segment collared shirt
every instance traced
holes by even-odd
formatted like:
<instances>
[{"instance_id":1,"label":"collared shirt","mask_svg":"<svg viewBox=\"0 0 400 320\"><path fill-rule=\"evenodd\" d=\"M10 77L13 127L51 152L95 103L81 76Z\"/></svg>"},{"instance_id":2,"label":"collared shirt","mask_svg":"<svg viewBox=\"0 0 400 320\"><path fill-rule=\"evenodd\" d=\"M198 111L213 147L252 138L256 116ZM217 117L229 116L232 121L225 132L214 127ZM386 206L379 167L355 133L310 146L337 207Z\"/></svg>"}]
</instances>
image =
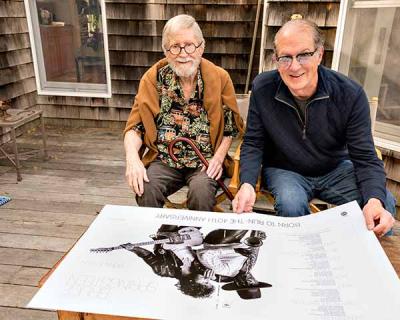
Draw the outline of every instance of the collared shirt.
<instances>
[{"instance_id":1,"label":"collared shirt","mask_svg":"<svg viewBox=\"0 0 400 320\"><path fill-rule=\"evenodd\" d=\"M171 141L178 137L184 137L192 139L206 159L211 159L214 153L210 139L210 125L206 111L203 106L203 82L200 70L198 71L196 85L194 92L187 102L185 99L183 91L178 77L169 65L167 65L159 69L158 74L157 88L160 98L160 112L155 120L157 129L157 140L156 145L159 152L158 157L161 161L171 167L182 168L196 168L202 165L200 160L192 149L188 144L179 142L175 144L174 153L179 160L175 163L170 157L168 151L168 146ZM224 107L224 136L236 136L238 131L233 119L232 111L228 108ZM132 129L143 134L145 129L141 123Z\"/></svg>"}]
</instances>

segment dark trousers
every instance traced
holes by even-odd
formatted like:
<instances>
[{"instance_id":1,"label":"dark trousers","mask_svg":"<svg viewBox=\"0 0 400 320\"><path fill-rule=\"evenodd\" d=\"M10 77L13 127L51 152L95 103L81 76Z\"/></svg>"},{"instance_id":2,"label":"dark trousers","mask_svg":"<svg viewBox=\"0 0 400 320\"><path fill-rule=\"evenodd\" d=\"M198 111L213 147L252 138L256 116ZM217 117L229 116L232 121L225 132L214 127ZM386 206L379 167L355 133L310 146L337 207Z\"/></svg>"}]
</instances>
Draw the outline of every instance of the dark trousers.
<instances>
[{"instance_id":1,"label":"dark trousers","mask_svg":"<svg viewBox=\"0 0 400 320\"><path fill-rule=\"evenodd\" d=\"M170 167L158 160L150 164L147 170L147 175L150 181L144 183L144 192L141 197L135 196L139 206L150 207L163 207L167 197L180 189L185 185L188 185L187 206L189 210L212 211L216 203L215 196L218 185L214 179L209 178L205 172L201 172L201 168L193 169L186 168L182 169L176 169Z\"/></svg>"}]
</instances>

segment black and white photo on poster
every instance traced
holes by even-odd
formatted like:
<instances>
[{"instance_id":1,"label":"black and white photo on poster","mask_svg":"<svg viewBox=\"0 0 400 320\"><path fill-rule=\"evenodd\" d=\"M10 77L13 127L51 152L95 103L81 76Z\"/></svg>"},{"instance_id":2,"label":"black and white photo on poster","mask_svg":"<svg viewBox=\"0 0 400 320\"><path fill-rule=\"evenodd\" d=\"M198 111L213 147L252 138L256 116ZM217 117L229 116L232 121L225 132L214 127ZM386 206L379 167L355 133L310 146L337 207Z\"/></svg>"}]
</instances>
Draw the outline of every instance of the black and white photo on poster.
<instances>
[{"instance_id":1,"label":"black and white photo on poster","mask_svg":"<svg viewBox=\"0 0 400 320\"><path fill-rule=\"evenodd\" d=\"M212 230L206 235L201 234L201 227L169 225L162 224L155 235L151 235L152 241L133 243L126 243L111 247L92 248L90 252L105 253L121 249L131 252L142 259L158 276L174 278L179 281L174 285L184 294L197 298L208 298L217 290L217 284L221 284L221 289L227 291L236 291L241 299L254 299L261 298L261 288L269 288L271 284L257 280L251 272L256 263L262 245L266 238L265 232L258 230L240 230L218 229ZM150 250L144 247L149 245L155 246Z\"/></svg>"}]
</instances>

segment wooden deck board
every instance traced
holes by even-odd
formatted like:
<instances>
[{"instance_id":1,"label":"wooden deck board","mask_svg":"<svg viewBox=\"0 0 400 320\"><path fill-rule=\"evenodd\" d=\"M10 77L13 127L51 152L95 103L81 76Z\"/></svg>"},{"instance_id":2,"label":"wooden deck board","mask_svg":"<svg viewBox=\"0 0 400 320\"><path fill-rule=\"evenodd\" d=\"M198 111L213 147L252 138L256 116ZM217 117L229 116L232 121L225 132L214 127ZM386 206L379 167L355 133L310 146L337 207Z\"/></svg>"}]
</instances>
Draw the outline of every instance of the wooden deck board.
<instances>
[{"instance_id":1,"label":"wooden deck board","mask_svg":"<svg viewBox=\"0 0 400 320\"><path fill-rule=\"evenodd\" d=\"M28 267L22 266L16 266L4 265L0 264L0 283L5 284L24 285L37 287L37 279L42 277L50 270L47 268Z\"/></svg>"},{"instance_id":2,"label":"wooden deck board","mask_svg":"<svg viewBox=\"0 0 400 320\"><path fill-rule=\"evenodd\" d=\"M87 226L94 220L94 215L76 213L72 214L66 211L67 208L65 208L65 212L60 212L36 211L32 211L25 209L20 210L18 209L5 209L1 210L0 217L3 220L11 221L32 222L45 223L51 221L54 225L56 231L60 225ZM16 198L15 201L19 201Z\"/></svg>"},{"instance_id":3,"label":"wooden deck board","mask_svg":"<svg viewBox=\"0 0 400 320\"><path fill-rule=\"evenodd\" d=\"M78 194L74 193L72 189L69 194L61 190L62 193L56 192L52 189L45 191L39 191L35 189L29 190L22 190L17 187L8 187L6 194L11 195L13 199L17 200L22 199L27 199L32 200L43 199L44 195L49 201L59 202L61 203L66 202L89 203L103 205L107 204L130 205L134 205L133 195L131 199L126 197L107 195L109 194L100 195L90 194L89 191ZM106 190L101 190L105 192L106 194Z\"/></svg>"},{"instance_id":4,"label":"wooden deck board","mask_svg":"<svg viewBox=\"0 0 400 320\"><path fill-rule=\"evenodd\" d=\"M66 129L52 128L47 130L50 160L44 162L39 155L31 158L27 157L22 159L22 181L17 183L15 171L6 160L0 160L0 194L8 194L13 200L0 207L0 320L54 320L58 317L55 312L25 309L23 308L36 291L39 279L56 263L87 228L101 209L106 204L135 205L135 199L126 184L124 176L125 165L121 130L103 129ZM400 223L396 222L395 236L380 241L389 255L392 263L400 276ZM36 130L17 139L21 150L41 147L40 135ZM186 193L178 192L175 197L181 197Z\"/></svg>"},{"instance_id":5,"label":"wooden deck board","mask_svg":"<svg viewBox=\"0 0 400 320\"><path fill-rule=\"evenodd\" d=\"M65 252L69 250L73 245L76 241L76 239L68 239L56 237L51 237L31 235L20 234L12 233L0 233L0 242L3 247L27 249L50 251L54 251Z\"/></svg>"},{"instance_id":6,"label":"wooden deck board","mask_svg":"<svg viewBox=\"0 0 400 320\"><path fill-rule=\"evenodd\" d=\"M31 267L50 268L62 257L64 253L57 252L53 251L44 251L24 249L0 247L0 255L2 258L1 264L6 264L12 266L22 266Z\"/></svg>"},{"instance_id":7,"label":"wooden deck board","mask_svg":"<svg viewBox=\"0 0 400 320\"><path fill-rule=\"evenodd\" d=\"M0 319L5 320L57 320L57 314L54 312L44 311L38 310L24 309L8 307L0 307Z\"/></svg>"},{"instance_id":8,"label":"wooden deck board","mask_svg":"<svg viewBox=\"0 0 400 320\"><path fill-rule=\"evenodd\" d=\"M34 286L30 286L10 284L0 284L0 292L3 292L0 296L0 306L14 307L23 308L27 305L34 295L38 289Z\"/></svg>"},{"instance_id":9,"label":"wooden deck board","mask_svg":"<svg viewBox=\"0 0 400 320\"><path fill-rule=\"evenodd\" d=\"M68 239L70 238L75 239L85 232L86 226L69 225L62 223L46 223L48 222L40 223L34 222L23 220L25 221L9 221L0 219L0 233L13 232L11 233L21 234L59 237Z\"/></svg>"},{"instance_id":10,"label":"wooden deck board","mask_svg":"<svg viewBox=\"0 0 400 320\"><path fill-rule=\"evenodd\" d=\"M60 206L60 203L51 201L44 199L31 200L27 199L20 199L17 201L11 201L1 208L21 210L43 211L47 211L55 213L59 213L62 212L66 213L68 212L73 214L78 212L82 212L89 215L95 215L101 211L102 205L87 203L63 202L63 206Z\"/></svg>"}]
</instances>

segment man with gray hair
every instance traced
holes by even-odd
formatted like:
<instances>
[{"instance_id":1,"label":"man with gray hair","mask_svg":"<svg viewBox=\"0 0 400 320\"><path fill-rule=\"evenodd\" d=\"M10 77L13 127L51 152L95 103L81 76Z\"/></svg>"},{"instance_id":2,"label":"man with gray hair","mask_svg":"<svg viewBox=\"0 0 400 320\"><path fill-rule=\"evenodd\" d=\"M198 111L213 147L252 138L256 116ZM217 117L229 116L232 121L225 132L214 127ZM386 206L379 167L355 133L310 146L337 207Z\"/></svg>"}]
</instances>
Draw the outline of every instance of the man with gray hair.
<instances>
[{"instance_id":1,"label":"man with gray hair","mask_svg":"<svg viewBox=\"0 0 400 320\"><path fill-rule=\"evenodd\" d=\"M227 176L232 174L232 160L227 154L233 137L244 130L237 106L233 84L227 72L202 57L206 45L200 28L194 18L188 15L178 15L169 20L165 25L162 36L162 47L166 57L155 64L143 75L124 133L124 143L126 155L126 177L129 185L135 193L139 206L162 207L167 197L187 184L189 188L187 205L189 209L211 211L215 205L216 181L222 176L224 169ZM180 142L175 144L174 153L179 160L175 163L168 153L168 144L177 137L185 137L193 140L209 163L209 168L205 169L193 150Z\"/></svg>"},{"instance_id":2,"label":"man with gray hair","mask_svg":"<svg viewBox=\"0 0 400 320\"><path fill-rule=\"evenodd\" d=\"M368 229L372 230L379 236L386 234L394 224L395 201L391 193L385 189L385 174L382 161L378 159L373 142L368 100L362 87L345 76L319 65L324 52L324 41L322 33L314 23L304 20L292 20L283 25L276 35L274 41L275 51L274 58L277 64L277 70L262 73L254 80L247 121L247 129L241 149L241 160L240 177L242 185L233 202L233 208L236 213L251 211L255 201L255 193L254 188L261 168L265 185L275 198L275 209L280 216L301 216L310 213L308 203L312 198L317 197L330 203L337 205L356 200L362 208Z\"/></svg>"}]
</instances>

